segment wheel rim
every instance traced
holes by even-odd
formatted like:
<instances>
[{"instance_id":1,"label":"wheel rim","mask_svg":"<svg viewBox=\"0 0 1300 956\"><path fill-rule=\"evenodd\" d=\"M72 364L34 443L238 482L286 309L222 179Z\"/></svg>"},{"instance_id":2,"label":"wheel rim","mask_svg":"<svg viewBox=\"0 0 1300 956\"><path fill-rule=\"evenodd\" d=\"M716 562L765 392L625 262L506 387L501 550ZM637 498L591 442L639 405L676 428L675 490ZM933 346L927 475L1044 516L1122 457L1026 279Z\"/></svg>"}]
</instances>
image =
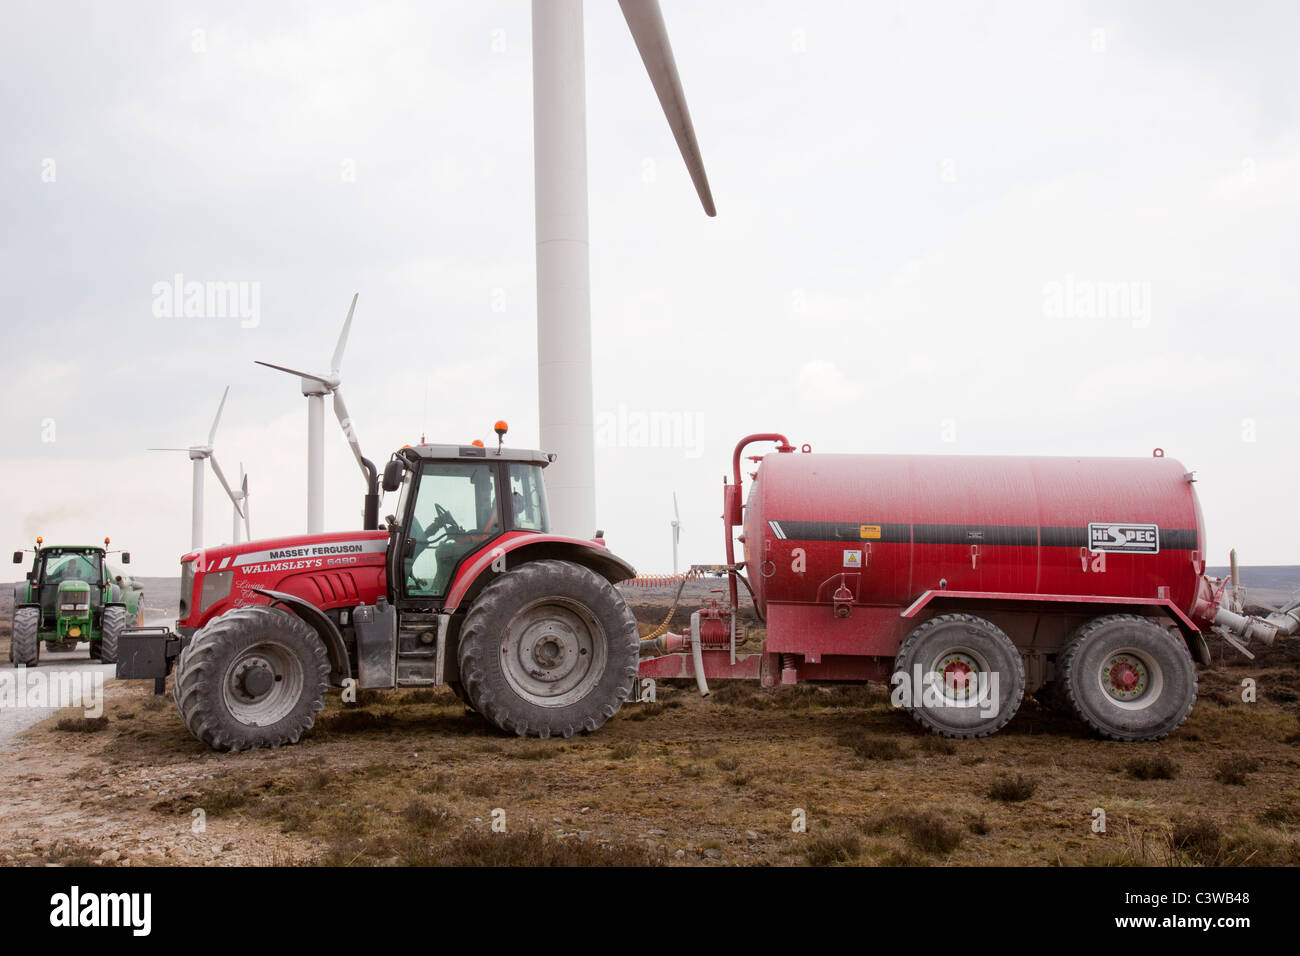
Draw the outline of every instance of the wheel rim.
<instances>
[{"instance_id":1,"label":"wheel rim","mask_svg":"<svg viewBox=\"0 0 1300 956\"><path fill-rule=\"evenodd\" d=\"M604 673L606 661L606 643L604 629L591 610L577 601L552 597L533 602L515 613L506 628L501 649L503 672L511 688L528 702L545 707L564 707L586 696Z\"/></svg>"},{"instance_id":2,"label":"wheel rim","mask_svg":"<svg viewBox=\"0 0 1300 956\"><path fill-rule=\"evenodd\" d=\"M974 706L980 703L980 693L988 686L987 680L981 685L980 675L989 673L990 667L982 655L967 647L954 647L946 650L937 655L928 671L928 678L943 703L948 706Z\"/></svg>"},{"instance_id":3,"label":"wheel rim","mask_svg":"<svg viewBox=\"0 0 1300 956\"><path fill-rule=\"evenodd\" d=\"M1151 706L1159 697L1163 686L1163 673L1158 662L1148 654L1135 648L1122 648L1111 653L1102 660L1097 672L1099 686L1110 702L1123 709L1138 710Z\"/></svg>"},{"instance_id":4,"label":"wheel rim","mask_svg":"<svg viewBox=\"0 0 1300 956\"><path fill-rule=\"evenodd\" d=\"M272 725L288 716L299 702L304 684L304 672L300 661L287 647L271 642L262 642L241 651L228 666L222 685L225 705L232 716L245 725L257 727Z\"/></svg>"}]
</instances>

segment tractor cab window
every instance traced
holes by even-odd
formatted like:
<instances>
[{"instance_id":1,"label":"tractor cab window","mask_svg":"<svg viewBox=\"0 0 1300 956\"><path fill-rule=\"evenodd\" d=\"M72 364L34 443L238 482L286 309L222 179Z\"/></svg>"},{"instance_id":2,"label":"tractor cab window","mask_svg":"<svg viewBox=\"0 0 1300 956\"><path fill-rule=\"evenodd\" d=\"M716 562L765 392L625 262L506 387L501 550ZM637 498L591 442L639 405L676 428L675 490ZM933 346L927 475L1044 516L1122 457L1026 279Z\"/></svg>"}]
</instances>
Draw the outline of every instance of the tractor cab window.
<instances>
[{"instance_id":1,"label":"tractor cab window","mask_svg":"<svg viewBox=\"0 0 1300 956\"><path fill-rule=\"evenodd\" d=\"M82 554L57 554L48 556L44 563L42 583L55 584L65 581L82 581L96 585L101 581L99 565L97 556Z\"/></svg>"},{"instance_id":2,"label":"tractor cab window","mask_svg":"<svg viewBox=\"0 0 1300 956\"><path fill-rule=\"evenodd\" d=\"M509 477L511 514L513 527L522 530L547 531L549 527L545 489L540 466L512 463L508 470Z\"/></svg>"},{"instance_id":3,"label":"tractor cab window","mask_svg":"<svg viewBox=\"0 0 1300 956\"><path fill-rule=\"evenodd\" d=\"M488 462L457 462L427 462L421 466L407 535L410 543L404 560L405 583L407 595L440 597L446 594L455 567L465 555L477 550L502 531L499 514L496 467Z\"/></svg>"}]
</instances>

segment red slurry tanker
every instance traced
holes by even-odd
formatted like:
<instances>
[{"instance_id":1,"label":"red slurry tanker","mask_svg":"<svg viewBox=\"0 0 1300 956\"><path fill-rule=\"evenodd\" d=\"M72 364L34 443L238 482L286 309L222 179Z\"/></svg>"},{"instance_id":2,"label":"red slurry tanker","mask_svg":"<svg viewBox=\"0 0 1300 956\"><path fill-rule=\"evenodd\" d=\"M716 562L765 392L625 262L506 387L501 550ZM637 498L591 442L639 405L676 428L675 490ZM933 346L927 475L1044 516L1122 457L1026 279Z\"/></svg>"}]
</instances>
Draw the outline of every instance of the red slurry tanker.
<instances>
[{"instance_id":1,"label":"red slurry tanker","mask_svg":"<svg viewBox=\"0 0 1300 956\"><path fill-rule=\"evenodd\" d=\"M774 682L888 680L918 722L944 736L971 737L993 733L1011 719L1025 694L1046 692L1103 735L1126 741L1164 738L1187 718L1197 697L1196 662L1210 663L1203 627L1270 642L1279 631L1292 634L1300 620L1291 605L1263 620L1242 616L1221 584L1205 577L1205 531L1190 471L1159 451L1150 459L863 455L799 454L783 435L747 436L734 449L732 482L724 487L724 523L731 571L731 608L737 605L736 580L747 582L767 632L761 652L736 653L738 628L712 622L711 639L660 637L652 651L692 650L643 662L643 677L749 677ZM759 457L742 507L741 459L748 444L775 441L776 452ZM744 559L736 564L731 537L739 526Z\"/></svg>"},{"instance_id":2,"label":"red slurry tanker","mask_svg":"<svg viewBox=\"0 0 1300 956\"><path fill-rule=\"evenodd\" d=\"M424 444L399 450L384 469L384 489L401 492L386 529L297 536L208 549L182 557L182 597L177 629L133 628L122 637L119 677L164 679L175 665L173 697L190 731L216 749L290 744L311 727L330 684L377 688L448 685L470 706L503 730L540 737L595 730L633 696L639 678L694 677L706 692L708 679L749 678L764 682L889 680L899 701L927 728L949 736L981 736L998 730L1015 714L1024 694L1051 689L1097 732L1126 741L1162 738L1181 724L1196 701L1196 662L1209 663L1203 628L1267 641L1300 625L1300 612L1288 605L1265 620L1240 615L1233 592L1205 577L1205 535L1191 475L1175 460L852 455L800 453L780 434L749 435L736 447L723 501L727 563L695 569L730 577L730 601L716 601L692 614L690 632L639 640L634 619L615 584L635 574L597 535L589 541L550 534L542 473L550 458L540 451ZM743 583L766 627L763 646L750 649L735 614ZM740 461L747 445L771 441L778 447L757 462L744 504Z\"/></svg>"}]
</instances>

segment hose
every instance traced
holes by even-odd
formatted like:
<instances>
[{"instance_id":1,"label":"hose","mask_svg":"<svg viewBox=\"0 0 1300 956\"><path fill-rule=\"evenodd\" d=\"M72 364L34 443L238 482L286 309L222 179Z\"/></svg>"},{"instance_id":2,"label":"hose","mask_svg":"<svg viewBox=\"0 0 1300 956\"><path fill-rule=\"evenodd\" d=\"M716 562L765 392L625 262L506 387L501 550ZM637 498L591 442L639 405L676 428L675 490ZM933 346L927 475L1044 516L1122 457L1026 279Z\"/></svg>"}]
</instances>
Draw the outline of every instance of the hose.
<instances>
[{"instance_id":1,"label":"hose","mask_svg":"<svg viewBox=\"0 0 1300 956\"><path fill-rule=\"evenodd\" d=\"M705 676L704 671L701 642L698 638L698 633L692 633L691 648L692 658L698 690L702 697L707 697L710 693Z\"/></svg>"},{"instance_id":2,"label":"hose","mask_svg":"<svg viewBox=\"0 0 1300 956\"><path fill-rule=\"evenodd\" d=\"M679 584L673 600L672 606L660 625L642 639L643 649L646 642L654 640L666 632L670 623L678 608L686 582L700 575L693 570L678 576ZM634 586L647 586L647 582L661 583L666 580L671 581L673 577L656 576L649 578L634 578L624 583Z\"/></svg>"}]
</instances>

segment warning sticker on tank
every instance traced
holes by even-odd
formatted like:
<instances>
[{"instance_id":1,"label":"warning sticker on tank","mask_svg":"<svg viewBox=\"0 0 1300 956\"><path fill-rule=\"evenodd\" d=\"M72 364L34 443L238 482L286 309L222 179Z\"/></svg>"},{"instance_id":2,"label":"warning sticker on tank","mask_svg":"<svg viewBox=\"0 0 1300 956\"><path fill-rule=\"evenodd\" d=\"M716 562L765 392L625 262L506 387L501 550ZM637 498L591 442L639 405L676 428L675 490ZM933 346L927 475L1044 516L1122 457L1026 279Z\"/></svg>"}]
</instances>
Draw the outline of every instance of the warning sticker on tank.
<instances>
[{"instance_id":1,"label":"warning sticker on tank","mask_svg":"<svg viewBox=\"0 0 1300 956\"><path fill-rule=\"evenodd\" d=\"M843 550L843 567L859 568L862 567L862 550Z\"/></svg>"},{"instance_id":2,"label":"warning sticker on tank","mask_svg":"<svg viewBox=\"0 0 1300 956\"><path fill-rule=\"evenodd\" d=\"M859 526L859 535L861 539L881 539L881 525L872 525L864 524Z\"/></svg>"},{"instance_id":3,"label":"warning sticker on tank","mask_svg":"<svg viewBox=\"0 0 1300 956\"><path fill-rule=\"evenodd\" d=\"M1105 523L1096 522L1088 525L1089 550L1096 552L1113 552L1155 554L1159 552L1159 527L1153 524Z\"/></svg>"}]
</instances>

